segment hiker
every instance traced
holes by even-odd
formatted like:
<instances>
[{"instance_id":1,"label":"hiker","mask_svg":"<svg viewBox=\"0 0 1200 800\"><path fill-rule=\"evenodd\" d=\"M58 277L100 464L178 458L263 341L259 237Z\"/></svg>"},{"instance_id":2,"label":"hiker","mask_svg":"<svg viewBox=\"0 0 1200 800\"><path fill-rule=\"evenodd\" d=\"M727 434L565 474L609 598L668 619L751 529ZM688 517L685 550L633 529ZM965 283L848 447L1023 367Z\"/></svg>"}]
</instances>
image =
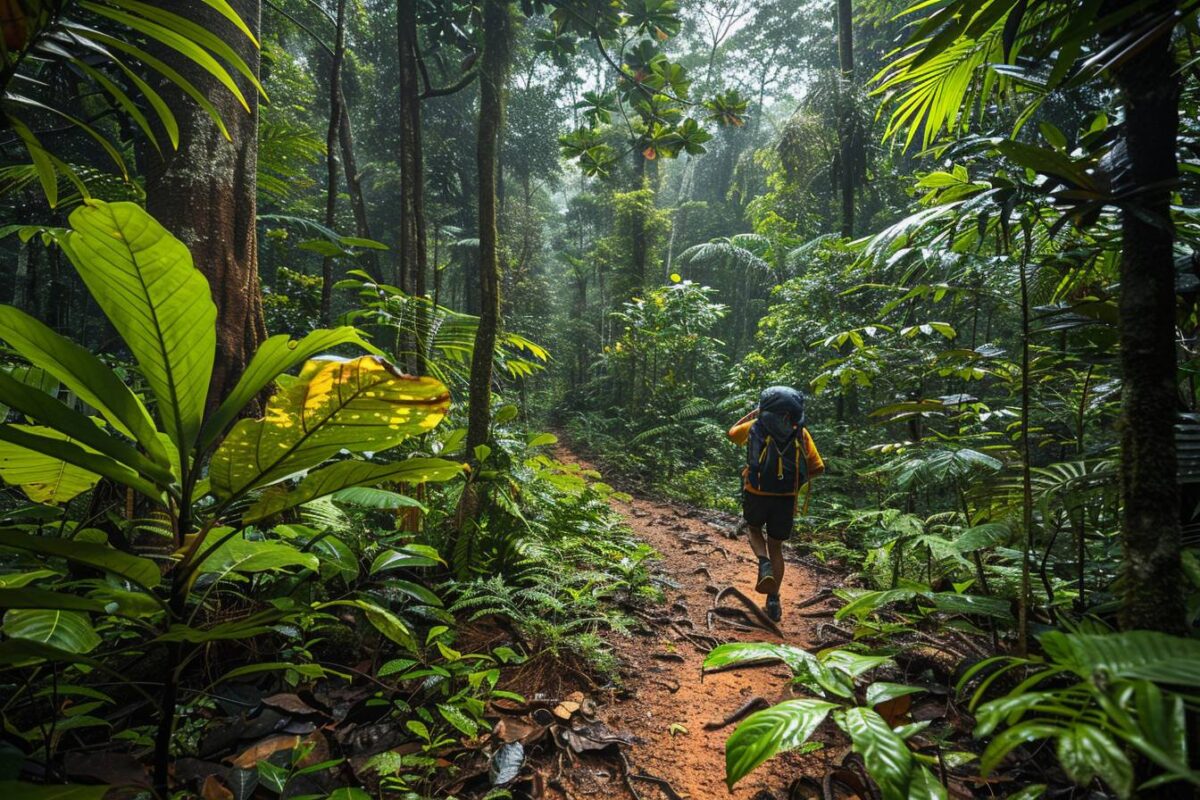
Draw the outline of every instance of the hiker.
<instances>
[{"instance_id":1,"label":"hiker","mask_svg":"<svg viewBox=\"0 0 1200 800\"><path fill-rule=\"evenodd\" d=\"M735 444L748 446L746 464L743 470L743 514L751 546L758 559L757 591L766 595L765 612L776 623L782 618L779 594L784 572L782 544L792 533L801 487L809 488L810 480L824 471L824 463L805 425L804 394L787 386L772 386L762 391L758 407L740 420L729 430L728 435Z\"/></svg>"}]
</instances>

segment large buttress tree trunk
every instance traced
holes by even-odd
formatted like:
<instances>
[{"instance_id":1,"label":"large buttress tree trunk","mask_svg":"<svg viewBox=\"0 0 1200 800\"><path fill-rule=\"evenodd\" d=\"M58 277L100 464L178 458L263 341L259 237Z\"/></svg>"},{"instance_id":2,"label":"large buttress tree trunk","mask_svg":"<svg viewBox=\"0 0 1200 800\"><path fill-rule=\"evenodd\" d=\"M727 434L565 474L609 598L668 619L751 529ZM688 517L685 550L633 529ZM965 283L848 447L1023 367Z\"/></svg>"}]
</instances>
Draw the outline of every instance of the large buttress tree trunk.
<instances>
[{"instance_id":1,"label":"large buttress tree trunk","mask_svg":"<svg viewBox=\"0 0 1200 800\"><path fill-rule=\"evenodd\" d=\"M1186 632L1174 432L1177 408L1175 333L1174 227L1170 217L1170 188L1177 179L1176 140L1178 127L1179 77L1168 34L1162 35L1114 72L1124 108L1123 134L1128 158L1127 170L1137 207L1122 210L1123 248L1120 265L1120 359L1123 382L1123 408L1121 478L1124 512L1122 523L1124 590L1122 625L1178 633ZM1169 10L1174 4L1166 1L1156 10Z\"/></svg>"},{"instance_id":2,"label":"large buttress tree trunk","mask_svg":"<svg viewBox=\"0 0 1200 800\"><path fill-rule=\"evenodd\" d=\"M253 87L239 74L232 72L250 107L250 113L208 73L191 61L165 50L160 57L207 96L220 114L231 136L227 141L204 110L172 86L162 91L178 122L180 138L179 150L147 158L147 208L162 224L188 246L197 267L207 276L218 310L217 331L217 356L209 398L210 408L227 394L266 335L259 278L256 227L258 97ZM217 11L202 3L189 3L177 11L225 40L256 73L260 62L258 48ZM260 29L260 0L230 0L232 6L256 35Z\"/></svg>"}]
</instances>

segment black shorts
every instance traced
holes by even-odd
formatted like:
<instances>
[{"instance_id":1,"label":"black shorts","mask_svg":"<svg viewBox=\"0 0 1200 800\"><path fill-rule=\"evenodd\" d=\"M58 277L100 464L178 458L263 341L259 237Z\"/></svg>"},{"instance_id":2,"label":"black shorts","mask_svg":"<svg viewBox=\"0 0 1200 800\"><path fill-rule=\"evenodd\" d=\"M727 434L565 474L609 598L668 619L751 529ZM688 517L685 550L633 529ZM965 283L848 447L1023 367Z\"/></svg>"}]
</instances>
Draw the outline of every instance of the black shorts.
<instances>
[{"instance_id":1,"label":"black shorts","mask_svg":"<svg viewBox=\"0 0 1200 800\"><path fill-rule=\"evenodd\" d=\"M794 496L779 496L759 495L743 490L743 516L747 523L757 527L766 526L767 535L773 539L782 541L789 539L793 531L796 500Z\"/></svg>"}]
</instances>

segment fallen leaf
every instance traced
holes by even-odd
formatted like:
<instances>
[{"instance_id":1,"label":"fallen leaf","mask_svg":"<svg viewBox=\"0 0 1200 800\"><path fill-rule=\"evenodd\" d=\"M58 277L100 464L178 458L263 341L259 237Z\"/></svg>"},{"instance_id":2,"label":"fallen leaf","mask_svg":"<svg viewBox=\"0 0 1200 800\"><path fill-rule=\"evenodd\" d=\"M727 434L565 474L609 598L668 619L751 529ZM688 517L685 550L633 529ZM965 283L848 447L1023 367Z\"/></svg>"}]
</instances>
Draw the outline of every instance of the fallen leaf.
<instances>
[{"instance_id":1,"label":"fallen leaf","mask_svg":"<svg viewBox=\"0 0 1200 800\"><path fill-rule=\"evenodd\" d=\"M519 742L511 742L498 749L489 762L489 778L492 786L504 786L515 780L524 764L525 758L524 746Z\"/></svg>"},{"instance_id":2,"label":"fallen leaf","mask_svg":"<svg viewBox=\"0 0 1200 800\"><path fill-rule=\"evenodd\" d=\"M571 700L564 700L557 705L553 711L554 715L560 719L567 720L576 712L580 709L581 703Z\"/></svg>"},{"instance_id":3,"label":"fallen leaf","mask_svg":"<svg viewBox=\"0 0 1200 800\"><path fill-rule=\"evenodd\" d=\"M245 750L229 762L235 767L242 769L254 769L259 762L267 759L272 755L283 750L292 750L300 743L301 737L297 735L281 735L269 737L258 742Z\"/></svg>"},{"instance_id":4,"label":"fallen leaf","mask_svg":"<svg viewBox=\"0 0 1200 800\"><path fill-rule=\"evenodd\" d=\"M294 714L306 715L321 714L319 710L311 706L294 693L280 693L262 699L262 704Z\"/></svg>"},{"instance_id":5,"label":"fallen leaf","mask_svg":"<svg viewBox=\"0 0 1200 800\"><path fill-rule=\"evenodd\" d=\"M682 734L688 734L688 728L681 723L673 723L669 725L668 731L672 737Z\"/></svg>"},{"instance_id":6,"label":"fallen leaf","mask_svg":"<svg viewBox=\"0 0 1200 800\"><path fill-rule=\"evenodd\" d=\"M201 793L203 800L234 800L234 793L227 787L214 775L210 775L205 778L202 786Z\"/></svg>"}]
</instances>

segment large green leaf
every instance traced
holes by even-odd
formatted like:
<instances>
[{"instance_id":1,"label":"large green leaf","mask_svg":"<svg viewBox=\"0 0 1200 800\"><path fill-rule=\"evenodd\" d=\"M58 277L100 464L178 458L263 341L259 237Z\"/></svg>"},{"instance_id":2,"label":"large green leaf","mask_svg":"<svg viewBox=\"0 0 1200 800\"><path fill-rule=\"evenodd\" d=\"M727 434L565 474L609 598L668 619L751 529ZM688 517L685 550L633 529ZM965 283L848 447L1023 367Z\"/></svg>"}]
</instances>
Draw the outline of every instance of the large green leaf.
<instances>
[{"instance_id":1,"label":"large green leaf","mask_svg":"<svg viewBox=\"0 0 1200 800\"><path fill-rule=\"evenodd\" d=\"M88 615L77 611L57 609L13 609L5 612L2 630L10 638L32 641L72 653L88 653L100 644L101 639L92 626Z\"/></svg>"},{"instance_id":2,"label":"large green leaf","mask_svg":"<svg viewBox=\"0 0 1200 800\"><path fill-rule=\"evenodd\" d=\"M449 393L444 385L433 379L401 375L391 364L375 356L365 356L349 361L310 361L296 380L290 381L270 400L263 419L239 421L214 455L210 468L212 487L219 498L237 497L249 490L277 482L311 468L343 450L351 452L380 451L393 447L408 437L428 431L438 424L449 408Z\"/></svg>"},{"instance_id":3,"label":"large green leaf","mask_svg":"<svg viewBox=\"0 0 1200 800\"><path fill-rule=\"evenodd\" d=\"M825 691L847 698L853 696L853 688L848 680L840 680L815 656L800 648L785 644L740 642L733 642L720 645L712 650L705 659L702 669L709 670L726 669L743 665L751 665L780 660L793 671L797 680L815 692L823 695Z\"/></svg>"},{"instance_id":4,"label":"large green leaf","mask_svg":"<svg viewBox=\"0 0 1200 800\"><path fill-rule=\"evenodd\" d=\"M190 452L200 427L214 361L216 342L216 311L206 278L194 267L189 249L135 203L90 201L70 214L72 229L60 242L93 296L131 350L155 398L163 427L181 453Z\"/></svg>"},{"instance_id":5,"label":"large green leaf","mask_svg":"<svg viewBox=\"0 0 1200 800\"><path fill-rule=\"evenodd\" d=\"M726 782L730 789L753 769L777 753L803 745L836 705L826 701L804 698L785 701L752 715L739 725L726 742Z\"/></svg>"},{"instance_id":6,"label":"large green leaf","mask_svg":"<svg viewBox=\"0 0 1200 800\"><path fill-rule=\"evenodd\" d=\"M0 478L7 483L19 486L31 500L38 503L59 504L67 502L80 494L93 488L100 479L101 475L47 454L6 441L0 441ZM38 426L4 425L11 428L62 442L71 442L70 438L55 430Z\"/></svg>"},{"instance_id":7,"label":"large green leaf","mask_svg":"<svg viewBox=\"0 0 1200 800\"><path fill-rule=\"evenodd\" d=\"M1127 756L1108 734L1094 726L1082 723L1075 723L1069 727L1058 737L1057 752L1060 763L1066 773L1080 786L1086 786L1098 775L1120 798L1131 797L1134 776L1133 768Z\"/></svg>"},{"instance_id":8,"label":"large green leaf","mask_svg":"<svg viewBox=\"0 0 1200 800\"><path fill-rule=\"evenodd\" d=\"M98 601L69 594L27 587L20 588L0 588L0 609L52 609L99 612L104 611L104 606Z\"/></svg>"},{"instance_id":9,"label":"large green leaf","mask_svg":"<svg viewBox=\"0 0 1200 800\"><path fill-rule=\"evenodd\" d=\"M1119 678L1142 679L1200 688L1200 640L1173 636L1151 631L1135 631L1099 634L1069 634L1053 631L1041 636L1039 640L1049 656L1055 661L1071 669L1082 678L1088 679L1097 673Z\"/></svg>"},{"instance_id":10,"label":"large green leaf","mask_svg":"<svg viewBox=\"0 0 1200 800\"><path fill-rule=\"evenodd\" d=\"M363 611L369 622L385 637L409 652L417 652L417 644L410 627L402 620L390 611L366 600L341 600L327 602L319 604L313 607L317 610L338 606L357 608Z\"/></svg>"},{"instance_id":11,"label":"large green leaf","mask_svg":"<svg viewBox=\"0 0 1200 800\"><path fill-rule=\"evenodd\" d=\"M314 554L303 552L291 544L275 541L252 541L235 534L212 550L198 566L199 573L218 573L218 580L232 574L276 571L294 567L301 567L316 571L319 567L319 560ZM219 528L213 530L209 536L219 537L230 533L230 529Z\"/></svg>"},{"instance_id":12,"label":"large green leaf","mask_svg":"<svg viewBox=\"0 0 1200 800\"><path fill-rule=\"evenodd\" d=\"M11 306L0 306L0 338L24 358L51 374L83 401L97 410L113 427L136 441L157 462L164 465L169 463L152 419L139 398L120 380L116 374L85 348L63 337L36 319Z\"/></svg>"},{"instance_id":13,"label":"large green leaf","mask_svg":"<svg viewBox=\"0 0 1200 800\"><path fill-rule=\"evenodd\" d=\"M918 766L912 773L908 794L908 800L948 800L949 796L947 789L926 766Z\"/></svg>"},{"instance_id":14,"label":"large green leaf","mask_svg":"<svg viewBox=\"0 0 1200 800\"><path fill-rule=\"evenodd\" d=\"M340 345L351 344L378 354L378 350L362 339L358 329L346 326L333 329L314 330L298 341L286 335L272 336L260 345L235 386L202 428L199 444L201 448L207 448L239 415L246 405L280 375L311 358Z\"/></svg>"},{"instance_id":15,"label":"large green leaf","mask_svg":"<svg viewBox=\"0 0 1200 800\"><path fill-rule=\"evenodd\" d=\"M11 451L10 466L17 470L14 480L25 474L22 470L38 468L42 471L35 481L39 482L53 479L50 471L60 470L63 463L97 475L110 478L150 498L158 498L163 494L157 486L127 466L84 445L76 443L67 435L48 427L13 424L0 424L0 440L19 449ZM46 463L45 458L54 459L54 464ZM76 473L75 479L82 478L82 473ZM30 454L42 457L34 460Z\"/></svg>"},{"instance_id":16,"label":"large green leaf","mask_svg":"<svg viewBox=\"0 0 1200 800\"><path fill-rule=\"evenodd\" d=\"M0 370L0 401L68 437L127 466L160 485L168 485L176 479L167 464L158 464L121 439L108 434L93 420L54 397L15 378L7 372ZM166 452L159 443L164 456Z\"/></svg>"},{"instance_id":17,"label":"large green leaf","mask_svg":"<svg viewBox=\"0 0 1200 800\"><path fill-rule=\"evenodd\" d=\"M153 588L161 582L160 569L153 561L125 553L103 544L33 535L13 530L0 530L0 546L22 550L46 556L63 558L71 562L103 570L125 578L145 588Z\"/></svg>"},{"instance_id":18,"label":"large green leaf","mask_svg":"<svg viewBox=\"0 0 1200 800\"><path fill-rule=\"evenodd\" d=\"M341 461L310 473L294 490L284 493L271 493L266 495L249 509L242 521L247 523L270 517L283 511L353 486L378 484L384 482L417 483L446 481L463 473L465 466L459 463L437 458L414 458L392 463L374 463L362 461Z\"/></svg>"},{"instance_id":19,"label":"large green leaf","mask_svg":"<svg viewBox=\"0 0 1200 800\"><path fill-rule=\"evenodd\" d=\"M869 708L858 707L847 710L839 719L852 741L855 751L861 755L868 773L880 788L884 800L906 800L913 763L912 753L904 741L877 712Z\"/></svg>"}]
</instances>

